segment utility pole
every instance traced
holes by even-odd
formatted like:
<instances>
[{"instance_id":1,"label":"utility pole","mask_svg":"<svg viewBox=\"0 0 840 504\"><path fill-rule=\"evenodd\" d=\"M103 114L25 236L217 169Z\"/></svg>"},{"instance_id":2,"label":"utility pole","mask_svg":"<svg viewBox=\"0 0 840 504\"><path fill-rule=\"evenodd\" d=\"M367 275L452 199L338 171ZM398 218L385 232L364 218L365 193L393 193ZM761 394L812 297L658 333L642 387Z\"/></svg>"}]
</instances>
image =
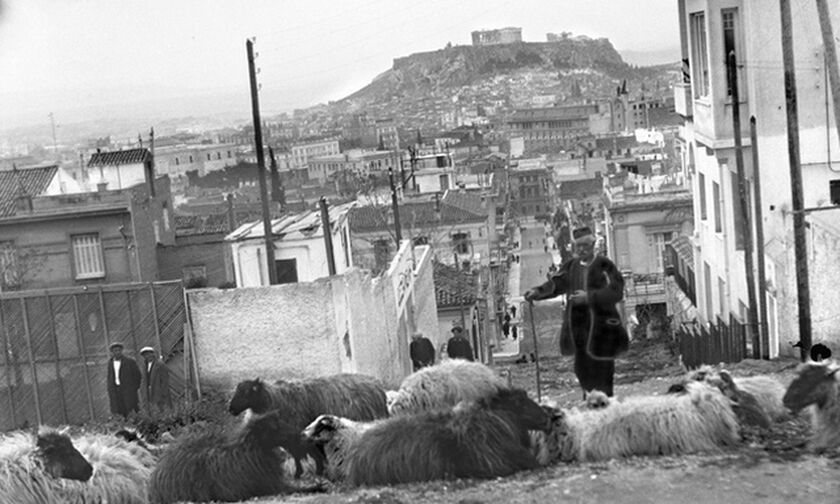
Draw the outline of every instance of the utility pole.
<instances>
[{"instance_id":1,"label":"utility pole","mask_svg":"<svg viewBox=\"0 0 840 504\"><path fill-rule=\"evenodd\" d=\"M754 204L756 224L756 247L758 278L759 308L760 332L762 354L761 358L770 359L769 346L769 331L767 313L765 262L762 200L761 195L760 172L756 120L755 116L750 116L750 130L752 157L754 173L754 191L755 195Z\"/></svg>"},{"instance_id":2,"label":"utility pole","mask_svg":"<svg viewBox=\"0 0 840 504\"><path fill-rule=\"evenodd\" d=\"M252 40L248 39L246 45L249 69L251 99L255 141L255 145L257 160L264 233L264 240L266 251L267 268L270 286L276 284L276 272L273 236L267 191L266 172L259 107L258 88L256 77L255 60Z\"/></svg>"},{"instance_id":3,"label":"utility pole","mask_svg":"<svg viewBox=\"0 0 840 504\"><path fill-rule=\"evenodd\" d=\"M791 181L793 228L795 253L798 309L799 335L801 344L800 357L803 362L807 359L812 340L807 250L806 245L804 203L800 157L798 112L790 0L780 0L781 22L781 35L786 105L788 156Z\"/></svg>"},{"instance_id":4,"label":"utility pole","mask_svg":"<svg viewBox=\"0 0 840 504\"><path fill-rule=\"evenodd\" d=\"M831 24L829 7L826 0L816 0L819 21L823 42L828 74L830 82L833 101L833 107L838 137L840 137L840 70L838 70L838 61L833 32Z\"/></svg>"},{"instance_id":5,"label":"utility pole","mask_svg":"<svg viewBox=\"0 0 840 504\"><path fill-rule=\"evenodd\" d=\"M56 161L58 161L57 143L56 128L54 119L54 115L51 111L48 115L50 119L51 123L52 134L53 140L54 154L56 157Z\"/></svg>"},{"instance_id":6,"label":"utility pole","mask_svg":"<svg viewBox=\"0 0 840 504\"><path fill-rule=\"evenodd\" d=\"M397 193L395 185L393 168L389 168L389 179L392 201L392 208L394 216L396 247L398 251L401 245L402 237Z\"/></svg>"},{"instance_id":7,"label":"utility pole","mask_svg":"<svg viewBox=\"0 0 840 504\"><path fill-rule=\"evenodd\" d=\"M323 196L319 199L320 213L322 225L324 233L324 239L326 251L329 275L333 277L336 273L336 267L332 237L332 231L326 198Z\"/></svg>"},{"instance_id":8,"label":"utility pole","mask_svg":"<svg viewBox=\"0 0 840 504\"><path fill-rule=\"evenodd\" d=\"M755 286L753 263L752 229L749 208L742 148L740 108L737 73L736 53L732 50L727 56L728 80L732 105L732 113L734 140L740 207L743 223L742 231L744 244L744 258L746 274L746 282L749 306L748 323L752 337L753 357L759 359L761 354ZM740 231L736 229L736 235Z\"/></svg>"},{"instance_id":9,"label":"utility pole","mask_svg":"<svg viewBox=\"0 0 840 504\"><path fill-rule=\"evenodd\" d=\"M282 186L282 182L274 153L273 148L269 147L269 148L271 183L271 200L277 203L281 212L285 210L285 192Z\"/></svg>"}]
</instances>

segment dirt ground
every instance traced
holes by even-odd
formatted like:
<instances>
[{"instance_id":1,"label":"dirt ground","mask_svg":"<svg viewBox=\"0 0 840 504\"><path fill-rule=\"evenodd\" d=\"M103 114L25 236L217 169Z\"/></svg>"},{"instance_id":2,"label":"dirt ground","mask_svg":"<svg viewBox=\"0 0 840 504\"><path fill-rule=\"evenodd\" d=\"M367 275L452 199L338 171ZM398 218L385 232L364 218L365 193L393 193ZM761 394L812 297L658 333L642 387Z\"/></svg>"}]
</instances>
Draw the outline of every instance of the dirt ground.
<instances>
[{"instance_id":1,"label":"dirt ground","mask_svg":"<svg viewBox=\"0 0 840 504\"><path fill-rule=\"evenodd\" d=\"M288 502L313 504L342 503L388 504L429 503L472 504L502 502L509 504L541 502L598 503L671 503L678 502L721 503L840 503L840 454L814 455L807 452L803 444L810 428L804 414L764 431L745 429L742 434L743 442L736 448L718 453L667 457L639 457L595 463L561 464L490 481L448 481L350 490L334 489L325 494L305 495L300 494L257 500L266 503ZM663 343L642 340L634 343L625 357L617 362L616 396L662 393L685 372ZM571 368L571 358L553 358L541 362L541 395L563 405L570 405L580 400L580 392ZM770 374L787 383L791 380L797 362L793 360L759 361L747 360L735 365L724 366L737 376ZM535 364L498 363L496 368L509 370L513 384L536 395Z\"/></svg>"}]
</instances>

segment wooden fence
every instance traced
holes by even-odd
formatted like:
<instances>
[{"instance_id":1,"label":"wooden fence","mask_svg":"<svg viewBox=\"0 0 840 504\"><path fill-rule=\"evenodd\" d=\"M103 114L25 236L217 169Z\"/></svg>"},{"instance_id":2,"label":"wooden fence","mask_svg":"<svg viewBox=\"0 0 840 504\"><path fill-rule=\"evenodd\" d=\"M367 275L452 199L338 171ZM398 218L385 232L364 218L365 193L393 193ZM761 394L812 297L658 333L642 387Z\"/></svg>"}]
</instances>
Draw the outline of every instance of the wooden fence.
<instances>
[{"instance_id":1,"label":"wooden fence","mask_svg":"<svg viewBox=\"0 0 840 504\"><path fill-rule=\"evenodd\" d=\"M185 302L182 284L177 282L111 285L0 293L0 431L41 424L77 424L110 416L106 384L109 343L120 340L125 346L125 354L142 362L137 351L147 345L157 348L170 369L170 385L174 400L185 397L196 380L184 348Z\"/></svg>"},{"instance_id":2,"label":"wooden fence","mask_svg":"<svg viewBox=\"0 0 840 504\"><path fill-rule=\"evenodd\" d=\"M747 335L746 326L733 317L730 317L730 323L726 324L722 319L718 318L716 324L710 324L708 331L704 326L682 325L676 332L683 364L690 369L696 368L703 364L711 364L739 362L748 356L747 351Z\"/></svg>"}]
</instances>

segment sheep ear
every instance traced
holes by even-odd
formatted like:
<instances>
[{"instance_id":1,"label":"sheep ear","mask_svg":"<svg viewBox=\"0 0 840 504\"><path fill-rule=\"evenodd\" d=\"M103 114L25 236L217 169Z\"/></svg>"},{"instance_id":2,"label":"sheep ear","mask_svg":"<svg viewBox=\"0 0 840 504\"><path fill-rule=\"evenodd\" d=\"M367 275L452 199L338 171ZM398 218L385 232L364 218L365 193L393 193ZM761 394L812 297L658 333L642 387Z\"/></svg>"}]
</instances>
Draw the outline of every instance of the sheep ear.
<instances>
[{"instance_id":1,"label":"sheep ear","mask_svg":"<svg viewBox=\"0 0 840 504\"><path fill-rule=\"evenodd\" d=\"M70 428L69 426L65 426L63 427L57 431L59 433L57 434L69 436L70 434Z\"/></svg>"},{"instance_id":2,"label":"sheep ear","mask_svg":"<svg viewBox=\"0 0 840 504\"><path fill-rule=\"evenodd\" d=\"M827 377L831 377L835 376L838 371L840 371L840 366L836 366L829 368L827 371Z\"/></svg>"}]
</instances>

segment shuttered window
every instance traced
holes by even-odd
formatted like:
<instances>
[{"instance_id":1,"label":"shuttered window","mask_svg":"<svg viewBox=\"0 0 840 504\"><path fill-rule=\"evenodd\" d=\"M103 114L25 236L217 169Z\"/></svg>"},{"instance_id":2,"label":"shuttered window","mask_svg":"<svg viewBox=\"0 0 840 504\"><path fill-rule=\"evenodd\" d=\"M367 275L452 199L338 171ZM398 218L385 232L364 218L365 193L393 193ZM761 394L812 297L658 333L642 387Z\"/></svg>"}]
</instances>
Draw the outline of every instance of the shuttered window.
<instances>
[{"instance_id":1,"label":"shuttered window","mask_svg":"<svg viewBox=\"0 0 840 504\"><path fill-rule=\"evenodd\" d=\"M105 269L100 238L98 234L92 233L93 234L73 235L72 239L73 252L75 269L75 278L79 279L100 278L105 276Z\"/></svg>"}]
</instances>

